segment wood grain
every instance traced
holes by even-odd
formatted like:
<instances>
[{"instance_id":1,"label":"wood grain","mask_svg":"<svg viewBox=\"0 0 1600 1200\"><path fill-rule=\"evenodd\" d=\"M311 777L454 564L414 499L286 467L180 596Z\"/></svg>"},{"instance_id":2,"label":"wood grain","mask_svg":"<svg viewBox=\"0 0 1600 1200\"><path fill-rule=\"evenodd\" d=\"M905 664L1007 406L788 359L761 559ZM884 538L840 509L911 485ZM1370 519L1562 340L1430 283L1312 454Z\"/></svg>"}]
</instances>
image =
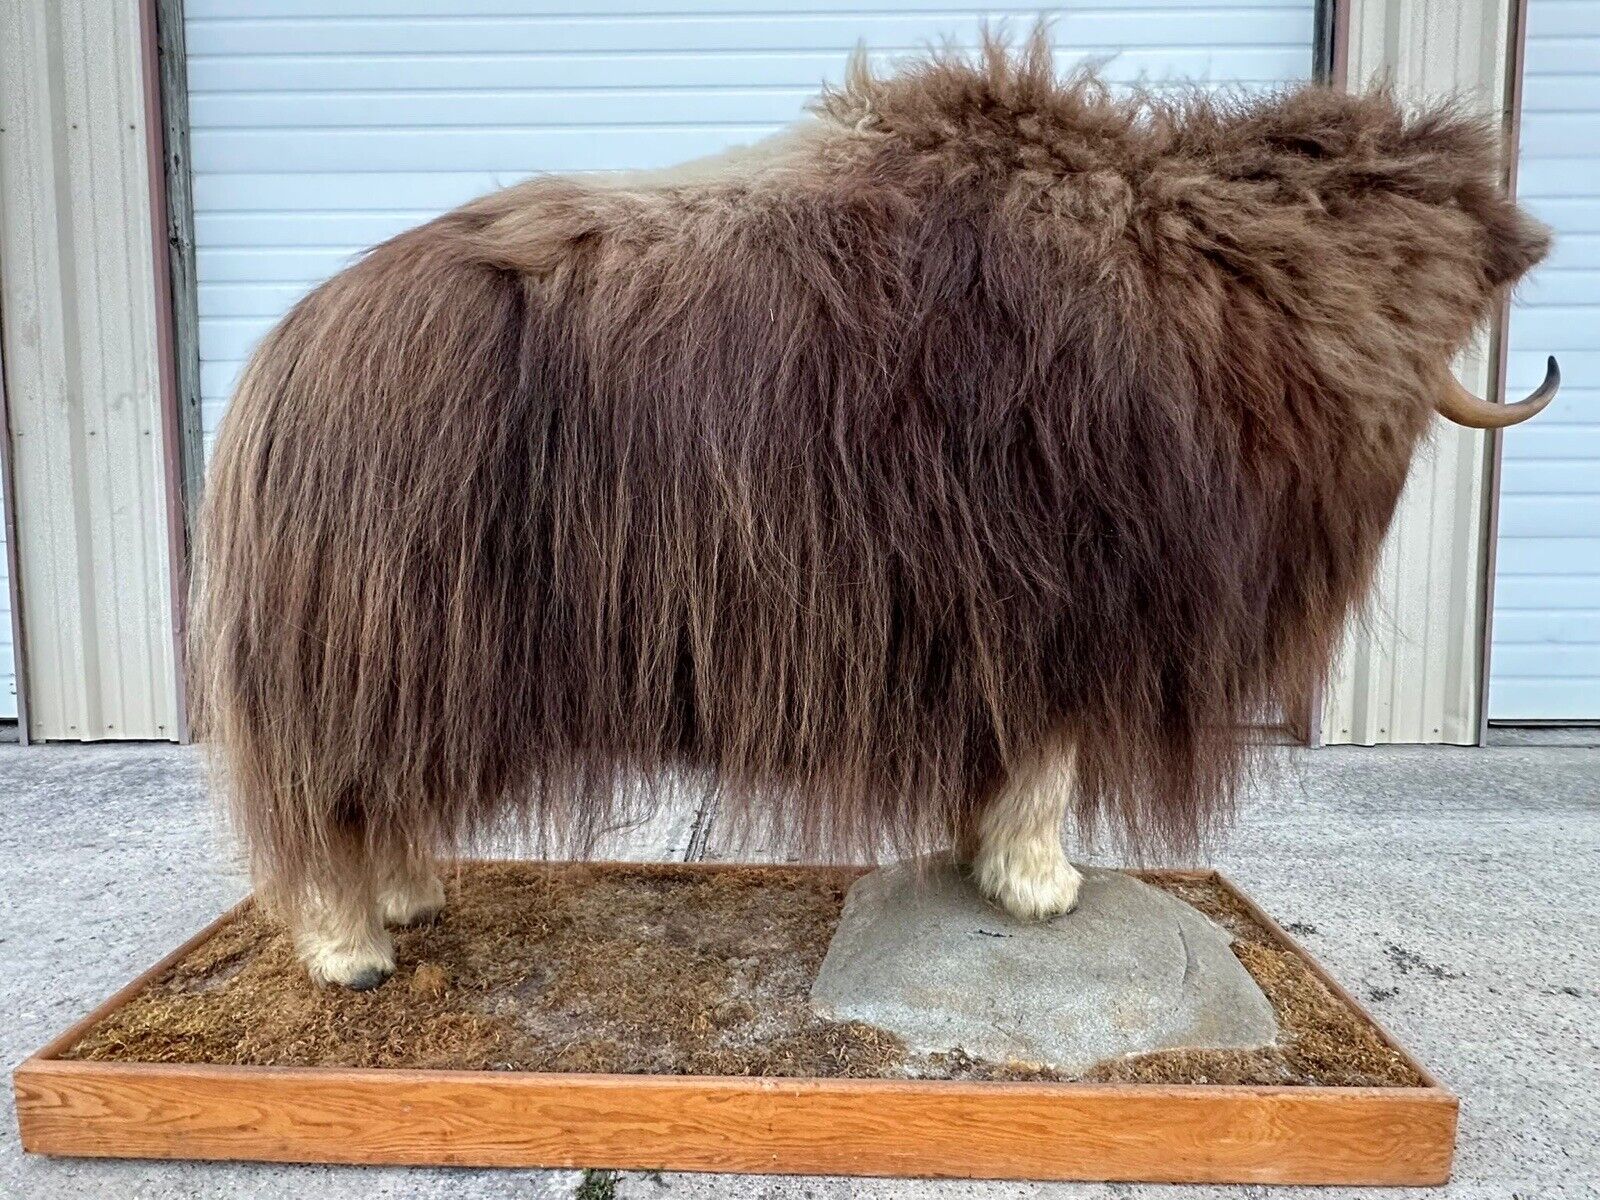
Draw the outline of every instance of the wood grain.
<instances>
[{"instance_id":1,"label":"wood grain","mask_svg":"<svg viewBox=\"0 0 1600 1200\"><path fill-rule=\"evenodd\" d=\"M1314 1088L686 1077L201 1066L64 1061L57 1056L87 1030L231 918L227 913L19 1067L14 1076L21 1143L31 1152L79 1156L372 1164L591 1167L739 1172L1167 1182L1431 1185L1448 1179L1455 1139L1458 1101L1442 1088ZM1235 886L1217 878L1352 1007L1361 1008Z\"/></svg>"},{"instance_id":2,"label":"wood grain","mask_svg":"<svg viewBox=\"0 0 1600 1200\"><path fill-rule=\"evenodd\" d=\"M41 1153L152 1158L246 1159L327 1163L580 1166L711 1171L1180 1182L1432 1184L1446 1179L1454 1133L1455 1105L1423 1089L1282 1089L581 1076L160 1066L32 1061L15 1074L24 1149Z\"/></svg>"}]
</instances>

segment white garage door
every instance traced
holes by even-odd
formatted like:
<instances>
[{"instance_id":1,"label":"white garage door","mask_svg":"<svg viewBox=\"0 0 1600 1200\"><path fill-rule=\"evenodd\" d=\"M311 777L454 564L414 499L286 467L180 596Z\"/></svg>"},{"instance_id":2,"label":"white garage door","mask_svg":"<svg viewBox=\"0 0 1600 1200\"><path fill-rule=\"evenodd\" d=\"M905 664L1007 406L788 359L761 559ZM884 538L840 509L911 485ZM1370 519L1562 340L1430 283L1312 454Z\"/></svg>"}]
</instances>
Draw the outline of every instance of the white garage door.
<instances>
[{"instance_id":1,"label":"white garage door","mask_svg":"<svg viewBox=\"0 0 1600 1200\"><path fill-rule=\"evenodd\" d=\"M1600 720L1600 0L1535 0L1529 7L1518 196L1557 232L1555 251L1518 296L1511 315L1508 386L1512 394L1524 393L1540 382L1547 352L1561 360L1565 383L1553 407L1533 422L1504 434L1490 706L1491 720Z\"/></svg>"},{"instance_id":2,"label":"white garage door","mask_svg":"<svg viewBox=\"0 0 1600 1200\"><path fill-rule=\"evenodd\" d=\"M186 21L196 219L204 422L209 440L249 348L298 295L342 266L354 252L467 199L535 172L656 167L760 137L794 118L823 79L838 77L851 49L863 40L879 59L905 55L947 35L970 44L986 14L1026 31L1033 10L1005 13L945 0L607 0L591 5L548 0L188 0ZM1062 62L1113 55L1108 74L1265 84L1306 78L1312 70L1313 0L1145 0L1135 8L1102 1L1062 5L1054 28Z\"/></svg>"}]
</instances>

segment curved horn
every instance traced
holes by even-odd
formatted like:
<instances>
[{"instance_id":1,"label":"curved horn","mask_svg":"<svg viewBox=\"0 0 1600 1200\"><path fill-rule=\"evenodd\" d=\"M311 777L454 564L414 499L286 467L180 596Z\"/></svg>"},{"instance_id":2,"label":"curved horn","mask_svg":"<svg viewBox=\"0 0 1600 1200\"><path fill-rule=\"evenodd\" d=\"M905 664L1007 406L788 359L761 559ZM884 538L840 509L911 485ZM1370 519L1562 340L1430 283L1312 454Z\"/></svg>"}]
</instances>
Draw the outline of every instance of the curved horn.
<instances>
[{"instance_id":1,"label":"curved horn","mask_svg":"<svg viewBox=\"0 0 1600 1200\"><path fill-rule=\"evenodd\" d=\"M1546 375L1540 386L1524 400L1514 404L1495 404L1479 398L1467 390L1452 376L1447 373L1444 388L1436 400L1437 411L1444 417L1462 426L1481 429L1498 429L1518 424L1535 416L1545 408L1556 394L1560 384L1560 371L1555 357L1549 356Z\"/></svg>"}]
</instances>

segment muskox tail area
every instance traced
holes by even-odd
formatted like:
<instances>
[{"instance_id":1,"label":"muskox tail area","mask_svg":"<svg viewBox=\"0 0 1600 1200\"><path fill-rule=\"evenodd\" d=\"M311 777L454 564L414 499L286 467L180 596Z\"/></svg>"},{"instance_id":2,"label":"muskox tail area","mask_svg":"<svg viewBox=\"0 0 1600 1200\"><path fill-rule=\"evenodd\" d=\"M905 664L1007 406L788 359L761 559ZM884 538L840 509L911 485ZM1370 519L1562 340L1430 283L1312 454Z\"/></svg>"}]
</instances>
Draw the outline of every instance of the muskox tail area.
<instances>
[{"instance_id":1,"label":"muskox tail area","mask_svg":"<svg viewBox=\"0 0 1600 1200\"><path fill-rule=\"evenodd\" d=\"M464 255L447 218L388 243L305 298L261 344L240 382L213 451L199 538L190 660L197 734L209 743L261 896L282 909L294 910L346 863L392 863L396 855L429 852L475 830L526 773L515 713L529 711L524 697L507 694L530 674L522 657L529 599L515 584L529 560L528 490L534 489L530 402L540 389L528 366L525 282Z\"/></svg>"}]
</instances>

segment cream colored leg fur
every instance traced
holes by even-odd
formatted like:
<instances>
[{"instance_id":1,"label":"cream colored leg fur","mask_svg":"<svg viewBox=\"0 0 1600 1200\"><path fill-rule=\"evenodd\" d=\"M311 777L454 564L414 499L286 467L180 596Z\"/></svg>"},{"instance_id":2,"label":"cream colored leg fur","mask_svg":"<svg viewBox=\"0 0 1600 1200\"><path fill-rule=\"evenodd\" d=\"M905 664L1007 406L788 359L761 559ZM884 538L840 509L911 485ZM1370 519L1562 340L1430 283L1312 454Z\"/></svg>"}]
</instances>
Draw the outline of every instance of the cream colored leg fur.
<instances>
[{"instance_id":1,"label":"cream colored leg fur","mask_svg":"<svg viewBox=\"0 0 1600 1200\"><path fill-rule=\"evenodd\" d=\"M1082 879L1067 859L1060 836L1072 784L1071 749L1058 748L1041 755L1033 764L1015 773L982 811L971 872L981 893L1021 920L1044 920L1070 911L1075 905ZM323 895L295 937L296 948L314 980L362 989L377 986L394 971L393 942L384 925L406 925L431 919L444 908L443 885L430 865L394 862L375 872L358 867L346 874L347 884Z\"/></svg>"},{"instance_id":2,"label":"cream colored leg fur","mask_svg":"<svg viewBox=\"0 0 1600 1200\"><path fill-rule=\"evenodd\" d=\"M339 886L325 890L309 910L304 924L295 931L295 946L313 980L364 990L381 984L395 969L393 942L384 924L407 925L433 919L444 906L443 885L430 864L415 862L389 862L376 869L352 856Z\"/></svg>"},{"instance_id":3,"label":"cream colored leg fur","mask_svg":"<svg viewBox=\"0 0 1600 1200\"><path fill-rule=\"evenodd\" d=\"M442 911L445 901L443 885L430 863L410 863L391 869L379 889L379 902L382 919L388 925L405 926L431 921Z\"/></svg>"},{"instance_id":4,"label":"cream colored leg fur","mask_svg":"<svg viewBox=\"0 0 1600 1200\"><path fill-rule=\"evenodd\" d=\"M296 949L314 982L344 985L361 991L381 984L394 970L393 942L381 919L380 910L368 886L348 886L320 895L294 936Z\"/></svg>"},{"instance_id":5,"label":"cream colored leg fur","mask_svg":"<svg viewBox=\"0 0 1600 1200\"><path fill-rule=\"evenodd\" d=\"M1051 749L1028 767L1013 774L999 793L986 805L979 819L977 850L972 861L972 875L981 893L1021 920L1044 920L1073 910L1082 879L1067 859L1062 842L1062 826L1072 787L1072 755L1069 747Z\"/></svg>"}]
</instances>

